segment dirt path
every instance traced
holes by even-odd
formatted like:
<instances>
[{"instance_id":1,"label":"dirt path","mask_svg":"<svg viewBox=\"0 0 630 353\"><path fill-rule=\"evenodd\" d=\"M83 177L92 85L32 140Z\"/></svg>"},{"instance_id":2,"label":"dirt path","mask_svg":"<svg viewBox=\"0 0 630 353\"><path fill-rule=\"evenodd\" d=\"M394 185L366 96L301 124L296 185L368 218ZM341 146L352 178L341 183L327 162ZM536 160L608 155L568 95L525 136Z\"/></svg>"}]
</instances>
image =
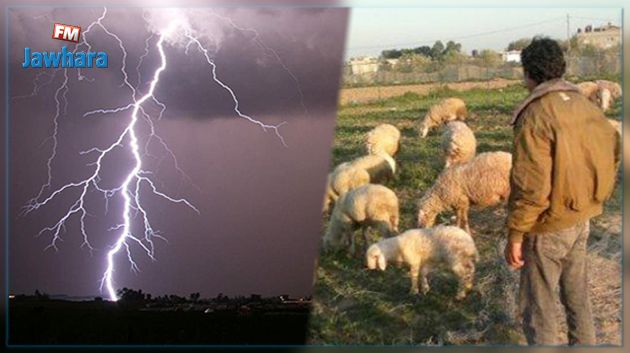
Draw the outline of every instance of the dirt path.
<instances>
[{"instance_id":1,"label":"dirt path","mask_svg":"<svg viewBox=\"0 0 630 353\"><path fill-rule=\"evenodd\" d=\"M376 100L402 95L408 92L411 92L423 95L427 94L430 90L438 88L445 84L439 83L429 83L427 84L389 86L379 86L352 88L345 88L341 90L340 97L340 101L341 105L345 105L349 103L364 103ZM486 88L491 89L500 88L519 83L521 80L508 80L499 78L488 81L464 82L449 83L444 86L457 91L463 91L475 88Z\"/></svg>"}]
</instances>

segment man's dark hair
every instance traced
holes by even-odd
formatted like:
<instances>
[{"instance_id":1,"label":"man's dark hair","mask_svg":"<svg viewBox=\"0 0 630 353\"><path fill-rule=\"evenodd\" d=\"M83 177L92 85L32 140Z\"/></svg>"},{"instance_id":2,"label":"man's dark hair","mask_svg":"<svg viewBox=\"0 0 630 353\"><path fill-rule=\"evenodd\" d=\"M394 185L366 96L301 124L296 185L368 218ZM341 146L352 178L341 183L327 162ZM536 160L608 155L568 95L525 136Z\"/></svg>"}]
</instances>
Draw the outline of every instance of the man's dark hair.
<instances>
[{"instance_id":1,"label":"man's dark hair","mask_svg":"<svg viewBox=\"0 0 630 353\"><path fill-rule=\"evenodd\" d=\"M565 72L566 64L562 50L557 41L546 37L535 37L529 45L521 51L521 60L523 68L528 77L539 84L552 79L561 78Z\"/></svg>"}]
</instances>

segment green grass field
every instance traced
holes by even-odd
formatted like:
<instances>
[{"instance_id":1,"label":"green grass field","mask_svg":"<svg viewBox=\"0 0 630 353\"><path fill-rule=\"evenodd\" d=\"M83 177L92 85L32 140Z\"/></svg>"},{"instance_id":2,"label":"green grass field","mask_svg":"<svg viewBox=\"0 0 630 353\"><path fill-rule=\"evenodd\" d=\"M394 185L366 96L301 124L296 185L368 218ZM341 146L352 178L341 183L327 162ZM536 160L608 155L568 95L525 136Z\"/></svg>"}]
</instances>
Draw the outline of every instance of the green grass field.
<instances>
[{"instance_id":1,"label":"green grass field","mask_svg":"<svg viewBox=\"0 0 630 353\"><path fill-rule=\"evenodd\" d=\"M524 344L516 312L518 273L508 270L502 257L505 235L504 225L506 213L503 206L479 211L471 210L471 225L481 257L477 269L475 289L464 301L454 301L456 281L449 273L433 273L430 279L432 290L425 296L408 295L409 282L406 270L391 266L384 272L366 270L363 257L351 258L344 253L322 254L316 276L313 313L310 322L310 342L314 344L402 344L407 345L438 344ZM478 143L477 152L511 151L512 129L508 124L513 110L528 94L520 84L500 89L474 89L462 92L440 89L424 96L411 93L377 102L340 107L333 153L333 165L364 155L363 140L365 133L380 123L390 123L398 127L402 134L401 150L396 157L399 166L396 179L387 184L399 196L401 211L400 231L414 227L416 222L416 202L433 183L444 165L440 149L441 129L433 130L426 139L419 139L416 129L419 120L432 104L445 97L459 97L465 100L469 111L478 117L468 122L475 133ZM607 275L592 279L591 288L597 324L599 343L620 344L621 306L621 187L619 183L613 199L607 204L606 213L593 221L591 241L591 266ZM619 103L608 115L617 116L621 110ZM444 214L439 221L449 224L451 214Z\"/></svg>"}]
</instances>

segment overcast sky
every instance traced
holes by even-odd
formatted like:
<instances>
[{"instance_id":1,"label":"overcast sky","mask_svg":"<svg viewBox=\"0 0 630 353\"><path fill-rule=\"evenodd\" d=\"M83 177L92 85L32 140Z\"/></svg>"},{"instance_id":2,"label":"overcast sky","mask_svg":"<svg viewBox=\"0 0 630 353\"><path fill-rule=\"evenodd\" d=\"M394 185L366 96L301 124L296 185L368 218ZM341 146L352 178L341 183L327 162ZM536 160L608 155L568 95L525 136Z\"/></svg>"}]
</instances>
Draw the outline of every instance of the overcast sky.
<instances>
[{"instance_id":1,"label":"overcast sky","mask_svg":"<svg viewBox=\"0 0 630 353\"><path fill-rule=\"evenodd\" d=\"M432 44L437 40L447 41L451 39L461 43L465 52L469 52L474 49L490 48L496 50L504 50L510 41L520 38L541 34L565 40L567 36L567 22L566 15L569 14L569 23L570 33L574 34L578 27L583 27L589 24L600 25L609 22L619 25L621 21L621 10L617 8L586 8L582 9L568 8L421 8L406 7L394 8L371 8L357 7L352 10L349 29L346 56L351 57L365 55L379 55L383 49L406 48Z\"/></svg>"},{"instance_id":2,"label":"overcast sky","mask_svg":"<svg viewBox=\"0 0 630 353\"><path fill-rule=\"evenodd\" d=\"M144 120L139 121L137 129L143 154L143 168L149 171L158 189L177 198L185 197L199 209L199 215L182 206L151 195L145 187L141 194L151 222L168 241L156 240L156 261L151 261L137 245L130 245L141 272L133 273L124 253L116 256L115 286L140 289L155 295L201 293L203 297L222 294L305 295L311 292L314 265L321 236L321 203L328 166L336 112L339 77L347 18L346 9L222 9L215 13L231 19L239 27L257 30L239 30L207 9L189 9L185 14L197 28L217 67L217 75L239 95L240 111L268 124L288 123L280 128L288 147L284 147L274 134L235 116L234 103L227 92L211 80L211 70L201 52L192 47L186 55L185 46L177 42L165 44L167 66L154 93L167 108L162 120L155 122L156 132L167 142L188 178L177 172L174 161L155 140L144 150L150 129ZM84 247L77 216L69 220L57 250L44 250L51 240L50 232L36 236L41 229L55 224L77 198L77 189L61 195L49 204L25 216L20 211L46 180L46 161L51 152L55 95L64 78L63 71L22 69L24 46L36 50L58 50L61 45L74 45L51 39L52 22L80 25L86 34L89 23L100 16L102 8L49 9L45 8L16 8L10 11L11 109L10 290L15 293L31 293L36 289L52 294L98 295L99 281L105 269L105 255L120 233L107 230L119 224L122 207L119 197L112 199L106 212L102 194L92 191L85 198L89 213L85 224L94 252ZM109 53L109 68L83 70L86 79L78 81L76 68L68 70L67 108L61 103L57 155L52 164L52 189L45 189L44 196L65 183L81 180L94 171L93 155L80 155L79 151L110 145L130 121L129 111L108 115L83 117L84 111L122 106L130 102L130 91L122 85L122 52L117 42L97 26L87 34L94 50ZM152 27L160 28L183 13L177 11L152 17L147 25L139 9L118 8L111 9L102 23L120 37L128 51L126 63L131 83L137 85L136 67ZM119 148L103 162L102 187L116 187L133 166L128 150ZM154 37L148 41L150 50L140 69L139 91L143 93L159 62ZM160 107L149 102L144 107L156 117ZM30 96L37 73L40 87L35 96ZM141 217L135 220L135 235L140 234ZM258 38L271 50L265 49L253 39Z\"/></svg>"}]
</instances>

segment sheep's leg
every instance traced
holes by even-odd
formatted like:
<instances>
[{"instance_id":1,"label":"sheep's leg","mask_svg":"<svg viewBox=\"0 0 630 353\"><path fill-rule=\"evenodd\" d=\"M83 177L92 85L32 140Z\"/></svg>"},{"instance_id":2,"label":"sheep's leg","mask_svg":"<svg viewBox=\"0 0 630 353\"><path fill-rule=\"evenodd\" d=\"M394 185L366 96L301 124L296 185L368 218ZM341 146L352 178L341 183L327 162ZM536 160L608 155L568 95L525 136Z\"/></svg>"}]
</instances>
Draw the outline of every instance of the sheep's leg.
<instances>
[{"instance_id":1,"label":"sheep's leg","mask_svg":"<svg viewBox=\"0 0 630 353\"><path fill-rule=\"evenodd\" d=\"M363 229L362 236L363 240L362 253L364 254L367 250L367 248L369 244L369 227L364 227Z\"/></svg>"},{"instance_id":2,"label":"sheep's leg","mask_svg":"<svg viewBox=\"0 0 630 353\"><path fill-rule=\"evenodd\" d=\"M470 205L468 200L466 200L462 202L462 203L457 209L458 215L458 219L460 219L458 226L459 227L466 231L468 234L472 236L469 225L469 221L468 216Z\"/></svg>"},{"instance_id":3,"label":"sheep's leg","mask_svg":"<svg viewBox=\"0 0 630 353\"><path fill-rule=\"evenodd\" d=\"M462 215L461 208L457 208L456 211L456 226L460 228L462 228L462 222L463 218Z\"/></svg>"},{"instance_id":4,"label":"sheep's leg","mask_svg":"<svg viewBox=\"0 0 630 353\"><path fill-rule=\"evenodd\" d=\"M428 274L431 270L429 265L424 265L421 270L420 275L421 283L420 281L421 290L423 294L426 294L430 291L430 287L428 281Z\"/></svg>"},{"instance_id":5,"label":"sheep's leg","mask_svg":"<svg viewBox=\"0 0 630 353\"><path fill-rule=\"evenodd\" d=\"M350 239L350 250L348 254L348 257L351 257L356 256L356 252L357 246L356 241L356 237L353 230Z\"/></svg>"},{"instance_id":6,"label":"sheep's leg","mask_svg":"<svg viewBox=\"0 0 630 353\"><path fill-rule=\"evenodd\" d=\"M347 220L342 217L332 217L326 233L324 237L324 247L325 251L337 250L340 245L342 246L345 245L344 242L346 236L345 233L348 232L348 229L351 224Z\"/></svg>"},{"instance_id":7,"label":"sheep's leg","mask_svg":"<svg viewBox=\"0 0 630 353\"><path fill-rule=\"evenodd\" d=\"M370 245L374 236L373 237L374 232L372 228L373 227L368 227L363 234L363 253L364 255Z\"/></svg>"},{"instance_id":8,"label":"sheep's leg","mask_svg":"<svg viewBox=\"0 0 630 353\"><path fill-rule=\"evenodd\" d=\"M331 237L332 243L331 241L332 248L336 250L342 248L346 247L350 244L352 239L353 239L354 227L353 223L351 219L347 217L342 217L339 219L334 219L334 222L330 224L335 226L333 234L335 236Z\"/></svg>"},{"instance_id":9,"label":"sheep's leg","mask_svg":"<svg viewBox=\"0 0 630 353\"><path fill-rule=\"evenodd\" d=\"M409 273L411 281L411 286L410 293L411 295L415 295L419 294L418 279L420 271L420 269L418 265L412 265L410 269L410 273Z\"/></svg>"},{"instance_id":10,"label":"sheep's leg","mask_svg":"<svg viewBox=\"0 0 630 353\"><path fill-rule=\"evenodd\" d=\"M468 214L468 207L465 208L467 209L462 210L462 217L463 221L462 221L464 228L463 228L468 234L472 236L473 235L470 228Z\"/></svg>"},{"instance_id":11,"label":"sheep's leg","mask_svg":"<svg viewBox=\"0 0 630 353\"><path fill-rule=\"evenodd\" d=\"M382 220L376 222L375 226L380 234L378 235L381 237L386 238L394 235L394 232L391 225L390 224L387 220Z\"/></svg>"}]
</instances>

